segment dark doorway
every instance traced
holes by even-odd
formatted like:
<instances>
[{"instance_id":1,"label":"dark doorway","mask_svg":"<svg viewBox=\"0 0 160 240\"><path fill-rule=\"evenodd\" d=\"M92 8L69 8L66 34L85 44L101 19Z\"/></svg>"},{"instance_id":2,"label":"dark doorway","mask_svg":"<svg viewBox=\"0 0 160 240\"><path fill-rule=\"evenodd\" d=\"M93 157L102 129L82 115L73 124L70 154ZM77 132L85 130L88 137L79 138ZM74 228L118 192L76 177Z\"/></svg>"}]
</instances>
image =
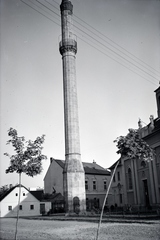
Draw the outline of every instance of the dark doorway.
<instances>
[{"instance_id":1,"label":"dark doorway","mask_svg":"<svg viewBox=\"0 0 160 240\"><path fill-rule=\"evenodd\" d=\"M43 214L41 215L45 214L45 204L41 203L40 206L40 214Z\"/></svg>"},{"instance_id":2,"label":"dark doorway","mask_svg":"<svg viewBox=\"0 0 160 240\"><path fill-rule=\"evenodd\" d=\"M78 197L74 197L73 200L73 204L74 212L78 214L80 211L80 201Z\"/></svg>"},{"instance_id":3,"label":"dark doorway","mask_svg":"<svg viewBox=\"0 0 160 240\"><path fill-rule=\"evenodd\" d=\"M149 207L150 205L149 198L148 187L148 183L146 178L145 180L143 180L144 191L144 195L145 203L146 207Z\"/></svg>"}]
</instances>

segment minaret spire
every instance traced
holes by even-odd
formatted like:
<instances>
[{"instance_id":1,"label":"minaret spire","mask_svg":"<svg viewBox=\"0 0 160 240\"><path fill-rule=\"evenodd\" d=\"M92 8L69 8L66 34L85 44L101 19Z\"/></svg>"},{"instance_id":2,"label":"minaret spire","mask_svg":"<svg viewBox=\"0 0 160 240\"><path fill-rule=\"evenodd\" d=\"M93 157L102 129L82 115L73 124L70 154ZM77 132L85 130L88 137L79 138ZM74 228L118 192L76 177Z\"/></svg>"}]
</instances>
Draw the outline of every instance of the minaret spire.
<instances>
[{"instance_id":1,"label":"minaret spire","mask_svg":"<svg viewBox=\"0 0 160 240\"><path fill-rule=\"evenodd\" d=\"M63 78L64 100L64 111L65 133L65 157L64 180L64 192L66 213L80 212L84 212L86 208L85 183L85 179L83 166L81 161L80 146L79 128L78 107L77 93L76 80L76 67L75 62L77 50L77 44L76 37L73 33L72 24L72 20L73 6L70 0L63 0L60 6L61 14L61 24L62 38L59 45L59 49L62 56L63 72Z\"/></svg>"}]
</instances>

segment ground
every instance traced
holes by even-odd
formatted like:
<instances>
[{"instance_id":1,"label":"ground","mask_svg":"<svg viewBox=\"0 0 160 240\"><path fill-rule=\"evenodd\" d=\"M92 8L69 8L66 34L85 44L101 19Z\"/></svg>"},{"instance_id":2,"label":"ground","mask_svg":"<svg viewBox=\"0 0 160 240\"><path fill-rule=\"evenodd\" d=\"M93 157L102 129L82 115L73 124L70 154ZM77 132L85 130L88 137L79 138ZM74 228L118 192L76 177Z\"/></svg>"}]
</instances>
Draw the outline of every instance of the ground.
<instances>
[{"instance_id":1,"label":"ground","mask_svg":"<svg viewBox=\"0 0 160 240\"><path fill-rule=\"evenodd\" d=\"M47 240L45 239L54 240L95 240L97 229L98 224L94 222L87 222L69 221L47 220L39 220L23 219L19 219L18 230L18 240ZM99 240L149 240L151 239L156 240L160 240L160 221L151 221L148 223L102 223L100 231ZM0 240L9 240L14 238L16 219L8 218L2 218L0 221Z\"/></svg>"}]
</instances>

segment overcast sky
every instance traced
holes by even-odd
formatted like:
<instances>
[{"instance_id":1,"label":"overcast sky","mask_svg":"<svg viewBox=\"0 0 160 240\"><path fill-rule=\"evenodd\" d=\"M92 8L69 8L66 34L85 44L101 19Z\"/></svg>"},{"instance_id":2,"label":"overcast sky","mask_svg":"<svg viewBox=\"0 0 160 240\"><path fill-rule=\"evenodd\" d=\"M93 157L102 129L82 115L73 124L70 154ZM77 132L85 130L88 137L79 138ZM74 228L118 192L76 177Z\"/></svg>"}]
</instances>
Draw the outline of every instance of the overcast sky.
<instances>
[{"instance_id":1,"label":"overcast sky","mask_svg":"<svg viewBox=\"0 0 160 240\"><path fill-rule=\"evenodd\" d=\"M77 36L78 51L76 57L76 73L78 93L81 154L81 159L85 162L90 162L94 160L100 165L108 169L119 157L114 141L119 135L126 135L129 128L137 128L139 117L145 123L149 124L149 118L151 114L157 117L157 110L154 90L159 87L160 69L160 0L155 0L72 0L74 16L74 32ZM5 174L5 170L9 165L10 159L4 156L4 152L12 153L12 147L5 145L8 138L7 132L10 127L17 129L19 136L25 136L26 140L33 140L38 136L46 134L43 152L48 158L43 164L44 169L41 175L33 178L22 176L23 185L27 187L43 187L43 179L50 163L50 158L65 159L64 146L63 94L62 75L62 60L59 52L60 20L59 1L49 0L0 0L1 4L0 20L1 24L1 60L0 64L1 100L1 174L0 185L15 184L19 181L17 174Z\"/></svg>"}]
</instances>

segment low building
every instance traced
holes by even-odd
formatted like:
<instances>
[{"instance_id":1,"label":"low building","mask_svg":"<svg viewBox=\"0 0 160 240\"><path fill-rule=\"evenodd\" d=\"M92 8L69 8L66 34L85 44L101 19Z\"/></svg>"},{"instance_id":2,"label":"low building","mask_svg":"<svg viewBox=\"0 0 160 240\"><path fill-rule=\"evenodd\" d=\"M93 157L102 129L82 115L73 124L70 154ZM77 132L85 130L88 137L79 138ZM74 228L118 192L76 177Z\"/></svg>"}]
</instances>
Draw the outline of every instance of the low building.
<instances>
[{"instance_id":1,"label":"low building","mask_svg":"<svg viewBox=\"0 0 160 240\"><path fill-rule=\"evenodd\" d=\"M151 209L157 208L160 204L160 86L156 91L157 108L158 112L158 116L155 120L151 114L150 119L150 123L143 128L140 120L139 123L139 132L143 140L145 140L151 148L152 147L155 151L155 156L153 160L148 162L143 159L130 159L126 157L121 157L115 175L111 188L110 195L115 206L132 206L132 208L145 209ZM113 172L116 162L109 169Z\"/></svg>"},{"instance_id":2,"label":"low building","mask_svg":"<svg viewBox=\"0 0 160 240\"><path fill-rule=\"evenodd\" d=\"M54 191L50 194L46 193L46 195L43 190L31 190L33 191L29 191L40 201L40 213L43 215L49 215L53 213L60 212L64 212L64 198L61 193L57 193Z\"/></svg>"},{"instance_id":3,"label":"low building","mask_svg":"<svg viewBox=\"0 0 160 240\"><path fill-rule=\"evenodd\" d=\"M86 197L86 201L87 209L98 208L102 207L102 206L107 189L109 183L110 177L110 171L107 170L100 166L94 161L92 162L94 163L89 163L83 162L83 165L85 173L85 181ZM57 192L55 193L61 193L63 196L63 172L65 161L63 160L59 160L51 158L50 165L46 174L44 178L44 192L50 194Z\"/></svg>"},{"instance_id":4,"label":"low building","mask_svg":"<svg viewBox=\"0 0 160 240\"><path fill-rule=\"evenodd\" d=\"M40 209L41 204L43 204L45 212L51 209L51 202L43 202L41 201L32 194L27 188L22 185L21 186L20 204L19 207L19 216L36 216L41 215L41 207ZM19 195L19 190L20 186L19 184L13 187L12 187L1 196L0 201L0 217L16 217L17 215L17 211Z\"/></svg>"}]
</instances>

